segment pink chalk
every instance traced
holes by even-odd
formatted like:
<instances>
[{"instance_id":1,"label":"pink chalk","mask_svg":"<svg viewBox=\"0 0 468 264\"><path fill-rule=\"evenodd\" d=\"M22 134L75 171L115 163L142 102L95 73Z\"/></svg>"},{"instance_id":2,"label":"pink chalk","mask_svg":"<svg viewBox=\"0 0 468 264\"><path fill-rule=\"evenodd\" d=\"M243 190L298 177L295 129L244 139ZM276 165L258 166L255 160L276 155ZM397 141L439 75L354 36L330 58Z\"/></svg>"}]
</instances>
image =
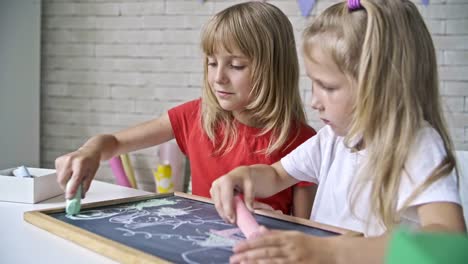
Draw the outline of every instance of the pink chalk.
<instances>
[{"instance_id":1,"label":"pink chalk","mask_svg":"<svg viewBox=\"0 0 468 264\"><path fill-rule=\"evenodd\" d=\"M247 239L252 238L258 235L259 227L260 227L256 220L252 214L247 208L243 201L239 196L235 196L234 198L235 204L237 223L237 225Z\"/></svg>"}]
</instances>

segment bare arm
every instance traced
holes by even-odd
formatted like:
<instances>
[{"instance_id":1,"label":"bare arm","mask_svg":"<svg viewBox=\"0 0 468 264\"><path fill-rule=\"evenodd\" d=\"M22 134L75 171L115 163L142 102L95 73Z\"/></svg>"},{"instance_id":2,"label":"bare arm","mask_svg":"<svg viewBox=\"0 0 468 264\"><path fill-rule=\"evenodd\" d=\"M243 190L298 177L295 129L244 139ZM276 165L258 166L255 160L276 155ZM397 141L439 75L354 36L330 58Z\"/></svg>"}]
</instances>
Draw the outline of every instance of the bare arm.
<instances>
[{"instance_id":1,"label":"bare arm","mask_svg":"<svg viewBox=\"0 0 468 264\"><path fill-rule=\"evenodd\" d=\"M251 210L253 210L253 202L255 197L265 198L270 196L298 182L298 181L287 174L279 161L272 165L260 165L244 166L238 167L214 181L210 190L210 193L216 208L221 217L227 221L233 223L235 222L235 216L233 208L233 194L237 191L243 192L246 205ZM261 188L255 188L255 186L261 186Z\"/></svg>"},{"instance_id":2,"label":"bare arm","mask_svg":"<svg viewBox=\"0 0 468 264\"><path fill-rule=\"evenodd\" d=\"M68 198L74 195L79 184L83 183L84 194L88 190L92 180L99 166L99 161L107 160L114 156L124 153L160 144L174 138L172 127L167 113L158 118L112 134L97 135L89 139L82 147L75 151L57 158L55 162L57 173L57 180L63 189L69 180L73 180L71 187L65 195Z\"/></svg>"},{"instance_id":3,"label":"bare arm","mask_svg":"<svg viewBox=\"0 0 468 264\"><path fill-rule=\"evenodd\" d=\"M370 238L357 237L353 238L344 236L338 238L334 241L330 241L336 250L336 263L378 263L383 262L386 248L387 249L390 236L388 233L381 236ZM461 208L458 204L443 202L423 204L418 207L418 214L421 221L421 231L440 232L448 232L459 233L466 232L464 221Z\"/></svg>"},{"instance_id":4,"label":"bare arm","mask_svg":"<svg viewBox=\"0 0 468 264\"><path fill-rule=\"evenodd\" d=\"M107 160L114 156L140 149L149 147L160 144L174 138L172 127L167 113L158 118L126 129L113 134L98 135L89 139L80 149L90 149L100 152L100 160Z\"/></svg>"},{"instance_id":5,"label":"bare arm","mask_svg":"<svg viewBox=\"0 0 468 264\"><path fill-rule=\"evenodd\" d=\"M293 205L292 214L297 217L306 218L304 219L309 219L316 193L318 185L314 184L309 186L301 186L295 185L293 188Z\"/></svg>"},{"instance_id":6,"label":"bare arm","mask_svg":"<svg viewBox=\"0 0 468 264\"><path fill-rule=\"evenodd\" d=\"M230 258L231 263L248 262L268 262L275 261L281 263L365 263L384 263L386 250L391 236L388 232L381 236L368 238L362 237L339 236L327 237L320 237L308 235L297 231L282 231L270 230L264 235L257 238L240 242L234 248L234 255ZM465 232L465 227L461 211L461 207L455 204L441 202L425 204L418 207L418 213L422 226L421 231L456 232Z\"/></svg>"}]
</instances>

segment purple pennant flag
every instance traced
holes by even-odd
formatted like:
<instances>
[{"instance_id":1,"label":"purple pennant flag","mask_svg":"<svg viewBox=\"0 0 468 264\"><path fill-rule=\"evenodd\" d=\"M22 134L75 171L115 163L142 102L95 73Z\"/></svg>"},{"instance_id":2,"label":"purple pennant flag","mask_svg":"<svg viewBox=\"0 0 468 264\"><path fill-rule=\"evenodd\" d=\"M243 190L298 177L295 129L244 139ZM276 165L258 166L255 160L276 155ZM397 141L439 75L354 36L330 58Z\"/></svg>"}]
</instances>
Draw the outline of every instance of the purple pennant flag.
<instances>
[{"instance_id":1,"label":"purple pennant flag","mask_svg":"<svg viewBox=\"0 0 468 264\"><path fill-rule=\"evenodd\" d=\"M298 0L299 8L300 6L301 13L303 17L307 17L309 15L315 4L315 0Z\"/></svg>"},{"instance_id":2,"label":"purple pennant flag","mask_svg":"<svg viewBox=\"0 0 468 264\"><path fill-rule=\"evenodd\" d=\"M429 0L422 0L422 4L426 6L429 4Z\"/></svg>"}]
</instances>

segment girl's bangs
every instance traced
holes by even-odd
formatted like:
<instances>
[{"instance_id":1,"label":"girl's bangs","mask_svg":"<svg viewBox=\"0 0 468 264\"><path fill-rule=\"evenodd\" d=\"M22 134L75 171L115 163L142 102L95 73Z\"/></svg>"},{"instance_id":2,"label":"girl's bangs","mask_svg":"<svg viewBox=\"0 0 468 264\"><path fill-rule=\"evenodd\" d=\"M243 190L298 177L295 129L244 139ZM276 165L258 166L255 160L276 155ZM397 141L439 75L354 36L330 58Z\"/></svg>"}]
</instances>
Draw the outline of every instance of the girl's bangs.
<instances>
[{"instance_id":1,"label":"girl's bangs","mask_svg":"<svg viewBox=\"0 0 468 264\"><path fill-rule=\"evenodd\" d=\"M237 41L234 37L235 34L232 31L232 25L230 28L229 23L220 23L222 22L214 18L207 26L202 36L202 40L201 45L203 51L206 55L210 56L216 53L224 50L232 54L234 50L239 50L239 45L237 45Z\"/></svg>"},{"instance_id":2,"label":"girl's bangs","mask_svg":"<svg viewBox=\"0 0 468 264\"><path fill-rule=\"evenodd\" d=\"M314 34L309 34L304 42L304 46L303 48L304 54L307 59L312 61L317 62L312 55L312 51L318 48L329 56L333 59L335 64L339 67L342 72L347 72L343 69L345 69L345 60L342 54L344 50L343 39L336 34L330 33L319 32Z\"/></svg>"}]
</instances>

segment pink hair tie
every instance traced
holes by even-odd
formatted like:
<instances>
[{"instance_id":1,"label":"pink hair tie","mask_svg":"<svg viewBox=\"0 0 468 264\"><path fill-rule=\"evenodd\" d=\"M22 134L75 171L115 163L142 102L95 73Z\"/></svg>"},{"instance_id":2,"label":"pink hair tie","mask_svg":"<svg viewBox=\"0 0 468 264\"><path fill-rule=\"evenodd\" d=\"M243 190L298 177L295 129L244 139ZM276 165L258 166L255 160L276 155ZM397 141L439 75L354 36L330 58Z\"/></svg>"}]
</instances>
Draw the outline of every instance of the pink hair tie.
<instances>
[{"instance_id":1,"label":"pink hair tie","mask_svg":"<svg viewBox=\"0 0 468 264\"><path fill-rule=\"evenodd\" d=\"M348 9L352 11L359 9L363 8L362 7L360 3L360 0L349 0L347 1L348 5Z\"/></svg>"}]
</instances>

